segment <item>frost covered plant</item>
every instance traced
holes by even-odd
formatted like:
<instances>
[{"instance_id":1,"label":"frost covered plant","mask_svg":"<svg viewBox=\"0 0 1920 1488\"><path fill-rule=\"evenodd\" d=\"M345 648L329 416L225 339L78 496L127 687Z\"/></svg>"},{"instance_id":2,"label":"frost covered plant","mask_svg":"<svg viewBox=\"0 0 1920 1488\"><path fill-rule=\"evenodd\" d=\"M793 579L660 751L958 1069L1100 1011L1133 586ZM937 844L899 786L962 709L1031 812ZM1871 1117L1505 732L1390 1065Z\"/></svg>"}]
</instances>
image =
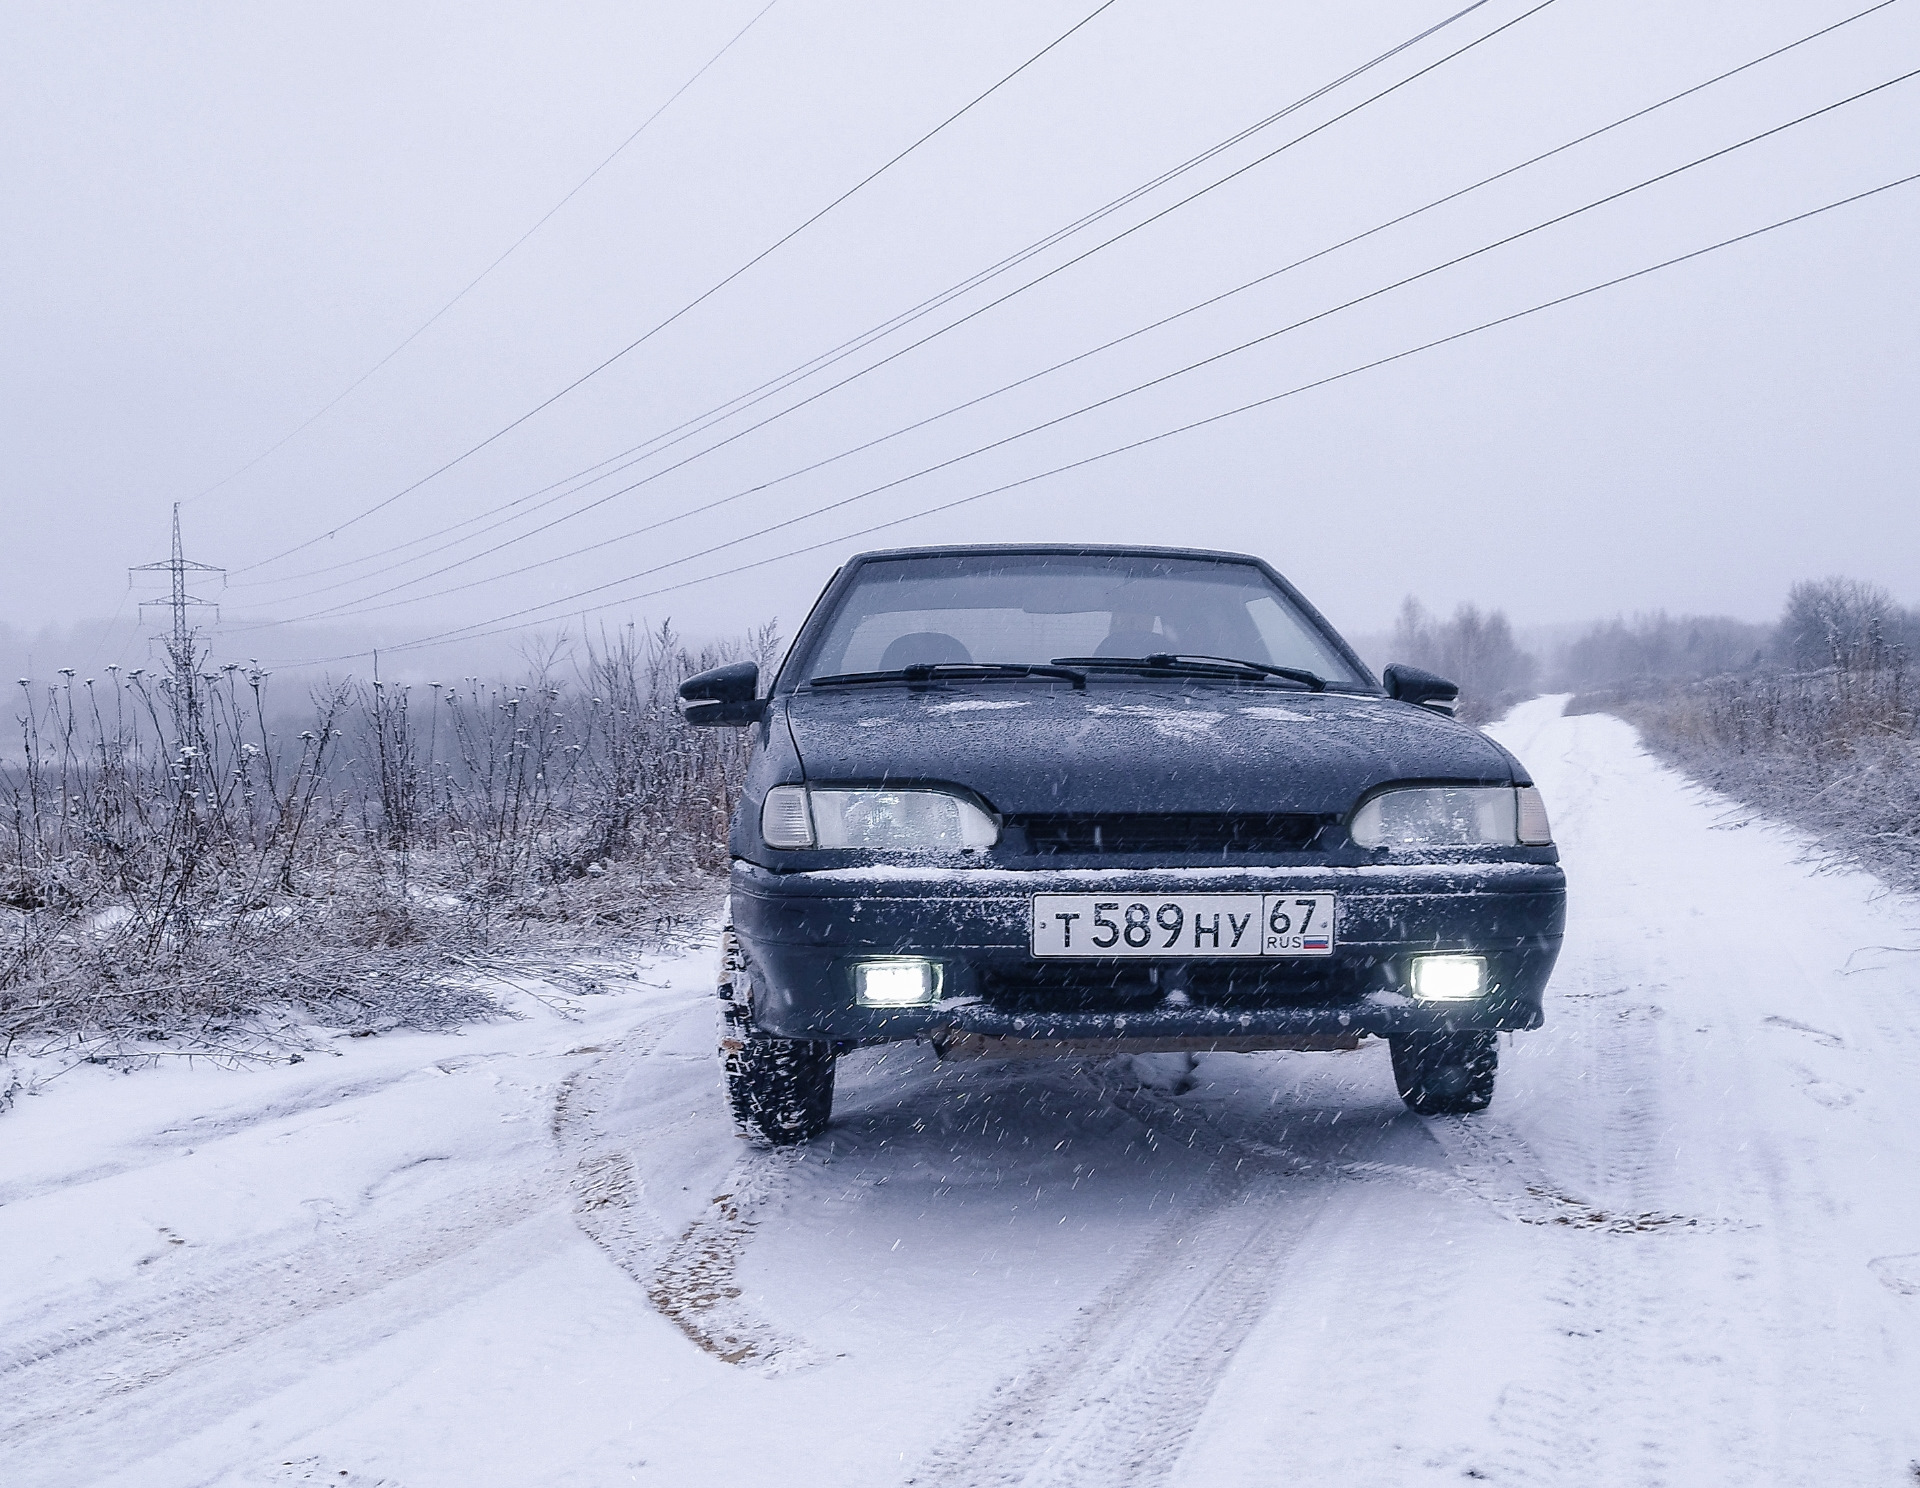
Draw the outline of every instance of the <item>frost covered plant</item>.
<instances>
[{"instance_id":1,"label":"frost covered plant","mask_svg":"<svg viewBox=\"0 0 1920 1488\"><path fill-rule=\"evenodd\" d=\"M1827 849L1904 887L1920 887L1920 701L1910 669L1920 651L1920 612L1898 606L1884 588L1832 576L1793 585L1777 625L1766 626L1719 617L1649 615L1595 625L1558 657L1558 685L1577 691L1571 711L1614 711L1634 722L1655 752L1730 796L1815 833Z\"/></svg>"},{"instance_id":2,"label":"frost covered plant","mask_svg":"<svg viewBox=\"0 0 1920 1488\"><path fill-rule=\"evenodd\" d=\"M1621 710L1640 726L1648 744L1688 772L1736 798L1816 833L1827 846L1905 888L1920 888L1920 702L1913 679L1897 655L1879 654L1891 664L1838 666L1815 672L1721 677L1628 705Z\"/></svg>"},{"instance_id":3,"label":"frost covered plant","mask_svg":"<svg viewBox=\"0 0 1920 1488\"><path fill-rule=\"evenodd\" d=\"M482 1015L492 1003L471 987L485 962L613 935L648 935L685 918L681 899L707 891L725 860L724 829L745 768L744 740L678 726L672 703L680 679L746 651L767 660L772 634L694 653L666 629L643 636L631 630L590 644L571 673L550 653L520 683L407 686L383 682L320 688L292 727L272 702L260 668L210 667L196 649L165 671L20 685L16 755L0 759L0 1047L22 1036L210 1035L276 1006L356 1023L435 1025Z\"/></svg>"}]
</instances>

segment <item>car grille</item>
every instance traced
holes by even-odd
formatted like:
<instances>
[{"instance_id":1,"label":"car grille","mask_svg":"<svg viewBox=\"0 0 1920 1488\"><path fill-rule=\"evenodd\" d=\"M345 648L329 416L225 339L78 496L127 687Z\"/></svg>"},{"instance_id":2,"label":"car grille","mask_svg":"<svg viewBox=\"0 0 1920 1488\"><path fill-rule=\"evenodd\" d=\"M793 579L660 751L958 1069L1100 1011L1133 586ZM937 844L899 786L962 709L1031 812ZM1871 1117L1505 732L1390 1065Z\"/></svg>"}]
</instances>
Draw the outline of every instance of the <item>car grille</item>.
<instances>
[{"instance_id":1,"label":"car grille","mask_svg":"<svg viewBox=\"0 0 1920 1488\"><path fill-rule=\"evenodd\" d=\"M1024 829L1028 853L1040 856L1073 855L1208 855L1290 853L1308 850L1332 817L1302 813L1181 813L1177 814L1039 815L1012 818L1009 823Z\"/></svg>"},{"instance_id":2,"label":"car grille","mask_svg":"<svg viewBox=\"0 0 1920 1488\"><path fill-rule=\"evenodd\" d=\"M1283 1006L1289 1003L1339 1001L1355 998L1381 984L1377 963L1370 957L1323 960L1250 961L1242 963L1191 963L1163 966L1158 980L1147 965L1086 965L985 971L979 980L983 1000L1005 1012L1110 1012L1143 1013L1165 1005L1165 997L1176 989L1189 1005L1226 1008Z\"/></svg>"}]
</instances>

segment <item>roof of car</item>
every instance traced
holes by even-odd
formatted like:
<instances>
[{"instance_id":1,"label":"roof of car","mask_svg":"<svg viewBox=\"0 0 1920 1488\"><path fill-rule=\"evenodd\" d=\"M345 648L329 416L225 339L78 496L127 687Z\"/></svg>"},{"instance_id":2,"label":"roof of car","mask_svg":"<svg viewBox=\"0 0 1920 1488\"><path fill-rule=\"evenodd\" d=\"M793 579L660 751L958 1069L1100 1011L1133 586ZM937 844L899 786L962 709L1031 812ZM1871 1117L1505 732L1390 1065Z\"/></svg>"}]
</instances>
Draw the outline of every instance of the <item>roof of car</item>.
<instances>
[{"instance_id":1,"label":"roof of car","mask_svg":"<svg viewBox=\"0 0 1920 1488\"><path fill-rule=\"evenodd\" d=\"M849 559L849 563L921 557L971 555L1028 555L1041 556L1130 555L1262 563L1258 557L1245 553L1184 547L1120 544L1019 543L1015 544L964 544L934 545L878 550L859 553Z\"/></svg>"}]
</instances>

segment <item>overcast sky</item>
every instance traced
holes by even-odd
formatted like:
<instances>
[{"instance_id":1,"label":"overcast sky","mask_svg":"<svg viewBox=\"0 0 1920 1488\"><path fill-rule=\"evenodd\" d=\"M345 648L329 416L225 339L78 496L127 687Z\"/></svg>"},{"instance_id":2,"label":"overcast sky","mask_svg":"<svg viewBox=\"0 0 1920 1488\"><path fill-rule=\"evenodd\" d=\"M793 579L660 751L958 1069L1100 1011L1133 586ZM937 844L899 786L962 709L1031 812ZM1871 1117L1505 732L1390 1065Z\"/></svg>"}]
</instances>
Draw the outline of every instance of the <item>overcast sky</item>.
<instances>
[{"instance_id":1,"label":"overcast sky","mask_svg":"<svg viewBox=\"0 0 1920 1488\"><path fill-rule=\"evenodd\" d=\"M288 661L322 631L392 648L463 627L671 617L696 632L797 620L840 558L867 547L973 540L1143 541L1256 551L1290 574L1342 627L1378 630L1409 591L1439 610L1469 598L1541 625L1654 607L1770 618L1795 578L1843 570L1919 601L1917 183L1515 323L929 517L912 515L1396 353L1920 171L1920 78L1465 263L928 475L914 473L1320 312L1920 66L1920 0L1907 0L1486 189L915 432L759 488L1255 278L1863 9L1871 0L1556 0L1461 56L966 324L714 451L700 452L1083 252L1529 10L1538 0L1494 0L1220 156L826 371L594 485L556 484L749 392L1073 222L1447 17L1468 0L1115 2L998 91L675 323L483 449L440 470L690 303L1093 11L1097 2L364 4L9 5L0 11L0 357L4 357L4 622L25 626L129 613L125 567L164 556L169 503L181 500L190 556L226 567L221 648ZM388 355L534 224L751 21L729 51L467 296L318 419L286 437Z\"/></svg>"}]
</instances>

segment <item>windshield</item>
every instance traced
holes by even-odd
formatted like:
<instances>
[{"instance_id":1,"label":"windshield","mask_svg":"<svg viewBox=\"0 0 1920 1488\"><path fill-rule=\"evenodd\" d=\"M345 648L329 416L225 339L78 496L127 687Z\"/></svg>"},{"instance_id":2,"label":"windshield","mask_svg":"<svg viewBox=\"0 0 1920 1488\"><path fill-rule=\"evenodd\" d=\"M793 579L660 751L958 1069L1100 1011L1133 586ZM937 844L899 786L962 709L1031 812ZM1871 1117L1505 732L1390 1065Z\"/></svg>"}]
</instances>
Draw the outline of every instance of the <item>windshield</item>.
<instances>
[{"instance_id":1,"label":"windshield","mask_svg":"<svg viewBox=\"0 0 1920 1488\"><path fill-rule=\"evenodd\" d=\"M1221 657L1310 671L1337 686L1371 686L1261 568L1249 562L1139 554L1034 554L956 553L872 560L861 565L804 665L802 680L931 664L1035 665L1061 657L1139 657L1160 653Z\"/></svg>"}]
</instances>

